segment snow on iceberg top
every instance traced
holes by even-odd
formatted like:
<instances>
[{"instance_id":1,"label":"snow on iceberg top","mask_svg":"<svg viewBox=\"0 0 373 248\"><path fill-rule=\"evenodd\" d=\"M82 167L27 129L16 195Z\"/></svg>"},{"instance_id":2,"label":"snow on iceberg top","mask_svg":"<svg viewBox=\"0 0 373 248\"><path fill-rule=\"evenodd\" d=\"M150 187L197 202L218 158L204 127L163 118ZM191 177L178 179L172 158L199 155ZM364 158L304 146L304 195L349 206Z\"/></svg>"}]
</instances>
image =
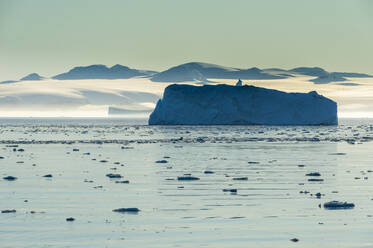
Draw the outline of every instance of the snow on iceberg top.
<instances>
[{"instance_id":1,"label":"snow on iceberg top","mask_svg":"<svg viewBox=\"0 0 373 248\"><path fill-rule=\"evenodd\" d=\"M239 87L221 84L219 85L211 85L197 86L178 84L174 84L167 87L164 92L163 99L159 100L154 111L150 116L149 121L149 125L334 125L338 124L337 111L337 103L313 91L308 93L288 93L275 90L252 86L246 86Z\"/></svg>"}]
</instances>

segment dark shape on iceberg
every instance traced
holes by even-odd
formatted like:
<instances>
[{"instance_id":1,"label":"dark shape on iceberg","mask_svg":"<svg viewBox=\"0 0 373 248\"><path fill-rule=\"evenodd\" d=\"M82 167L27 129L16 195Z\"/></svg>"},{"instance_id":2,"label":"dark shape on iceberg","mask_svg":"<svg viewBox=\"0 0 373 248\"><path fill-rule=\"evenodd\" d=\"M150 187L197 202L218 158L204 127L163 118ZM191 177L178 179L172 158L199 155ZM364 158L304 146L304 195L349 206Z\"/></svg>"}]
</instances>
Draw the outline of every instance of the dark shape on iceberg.
<instances>
[{"instance_id":1,"label":"dark shape on iceberg","mask_svg":"<svg viewBox=\"0 0 373 248\"><path fill-rule=\"evenodd\" d=\"M151 79L152 81L157 82L176 82L199 81L206 82L210 79L235 79L239 78L244 79L281 79L285 77L268 74L257 68L241 69L221 66L213 64L204 63L198 62L192 62L173 67L165 71L155 74Z\"/></svg>"},{"instance_id":2,"label":"dark shape on iceberg","mask_svg":"<svg viewBox=\"0 0 373 248\"><path fill-rule=\"evenodd\" d=\"M93 65L87 66L75 67L68 72L57 75L53 77L53 79L64 80L92 79L126 79L139 76L148 76L156 73L157 72L142 70L132 69L128 67L117 64L110 68L104 65Z\"/></svg>"},{"instance_id":3,"label":"dark shape on iceberg","mask_svg":"<svg viewBox=\"0 0 373 248\"><path fill-rule=\"evenodd\" d=\"M338 123L337 114L337 104L333 101L318 94L314 91L307 93L288 93L275 90L251 86L246 86L238 87L221 84L222 85L210 85L198 86L174 84L167 87L164 92L163 99L159 100L154 111L150 116L149 121L149 125L335 125Z\"/></svg>"},{"instance_id":4,"label":"dark shape on iceberg","mask_svg":"<svg viewBox=\"0 0 373 248\"><path fill-rule=\"evenodd\" d=\"M239 86L243 86L241 79L240 78L236 84L236 86L241 87Z\"/></svg>"},{"instance_id":5,"label":"dark shape on iceberg","mask_svg":"<svg viewBox=\"0 0 373 248\"><path fill-rule=\"evenodd\" d=\"M32 73L20 79L20 81L39 81L44 79L45 78L36 73Z\"/></svg>"}]
</instances>

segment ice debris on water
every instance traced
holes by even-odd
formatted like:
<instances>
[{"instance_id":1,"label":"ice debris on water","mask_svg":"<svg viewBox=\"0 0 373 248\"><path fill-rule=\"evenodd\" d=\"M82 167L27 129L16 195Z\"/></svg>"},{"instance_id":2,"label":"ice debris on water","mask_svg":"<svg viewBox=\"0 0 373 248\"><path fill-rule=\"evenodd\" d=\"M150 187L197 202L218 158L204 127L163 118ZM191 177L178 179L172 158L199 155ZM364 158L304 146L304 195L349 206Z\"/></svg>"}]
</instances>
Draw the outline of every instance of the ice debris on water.
<instances>
[{"instance_id":1,"label":"ice debris on water","mask_svg":"<svg viewBox=\"0 0 373 248\"><path fill-rule=\"evenodd\" d=\"M191 181L200 180L200 178L191 176L181 176L177 177L177 180L182 181Z\"/></svg>"},{"instance_id":2,"label":"ice debris on water","mask_svg":"<svg viewBox=\"0 0 373 248\"><path fill-rule=\"evenodd\" d=\"M117 209L112 210L113 212L124 213L137 213L141 211L137 208L119 208Z\"/></svg>"},{"instance_id":3,"label":"ice debris on water","mask_svg":"<svg viewBox=\"0 0 373 248\"><path fill-rule=\"evenodd\" d=\"M355 207L355 205L354 203L350 203L337 201L329 201L331 202L327 202L323 205L325 209L332 209L330 210L339 209L351 209Z\"/></svg>"},{"instance_id":4,"label":"ice debris on water","mask_svg":"<svg viewBox=\"0 0 373 248\"><path fill-rule=\"evenodd\" d=\"M236 177L234 178L233 179L233 180L242 181L247 181L248 179L248 177Z\"/></svg>"},{"instance_id":5,"label":"ice debris on water","mask_svg":"<svg viewBox=\"0 0 373 248\"><path fill-rule=\"evenodd\" d=\"M129 181L128 180L124 180L122 181L115 181L115 183L120 184L129 184Z\"/></svg>"},{"instance_id":6,"label":"ice debris on water","mask_svg":"<svg viewBox=\"0 0 373 248\"><path fill-rule=\"evenodd\" d=\"M114 178L121 178L123 177L119 174L116 174L110 173L105 175L107 176L105 177Z\"/></svg>"},{"instance_id":7,"label":"ice debris on water","mask_svg":"<svg viewBox=\"0 0 373 248\"><path fill-rule=\"evenodd\" d=\"M323 182L324 180L325 179L315 178L311 178L307 180L310 182Z\"/></svg>"},{"instance_id":8,"label":"ice debris on water","mask_svg":"<svg viewBox=\"0 0 373 248\"><path fill-rule=\"evenodd\" d=\"M168 161L166 160L159 160L154 163L168 163Z\"/></svg>"},{"instance_id":9,"label":"ice debris on water","mask_svg":"<svg viewBox=\"0 0 373 248\"><path fill-rule=\"evenodd\" d=\"M209 170L205 170L204 173L205 174L214 174L215 172Z\"/></svg>"},{"instance_id":10,"label":"ice debris on water","mask_svg":"<svg viewBox=\"0 0 373 248\"><path fill-rule=\"evenodd\" d=\"M14 209L10 210L2 210L1 213L16 213L16 210Z\"/></svg>"},{"instance_id":11,"label":"ice debris on water","mask_svg":"<svg viewBox=\"0 0 373 248\"><path fill-rule=\"evenodd\" d=\"M222 191L224 192L237 193L237 189L223 189Z\"/></svg>"},{"instance_id":12,"label":"ice debris on water","mask_svg":"<svg viewBox=\"0 0 373 248\"><path fill-rule=\"evenodd\" d=\"M322 175L318 172L314 172L306 174L306 176L320 176Z\"/></svg>"},{"instance_id":13,"label":"ice debris on water","mask_svg":"<svg viewBox=\"0 0 373 248\"><path fill-rule=\"evenodd\" d=\"M2 178L5 180L10 181L18 180L17 179L17 177L11 176L7 176Z\"/></svg>"}]
</instances>

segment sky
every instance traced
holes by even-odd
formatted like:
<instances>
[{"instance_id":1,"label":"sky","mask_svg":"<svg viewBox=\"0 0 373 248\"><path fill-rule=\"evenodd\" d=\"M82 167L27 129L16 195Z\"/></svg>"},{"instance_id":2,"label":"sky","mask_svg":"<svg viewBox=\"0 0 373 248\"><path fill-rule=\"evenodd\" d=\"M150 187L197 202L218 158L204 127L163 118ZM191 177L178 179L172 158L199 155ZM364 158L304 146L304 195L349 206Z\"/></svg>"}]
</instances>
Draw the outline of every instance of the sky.
<instances>
[{"instance_id":1,"label":"sky","mask_svg":"<svg viewBox=\"0 0 373 248\"><path fill-rule=\"evenodd\" d=\"M331 71L343 71L373 73L373 0L251 0L156 0L104 0L0 0L0 80L15 80L33 72L49 77L66 71L77 65L104 64L109 66L120 64L140 69L164 70L172 66L193 61L206 62L242 68L257 67L264 68L277 67L287 69L300 66L319 66Z\"/></svg>"}]
</instances>

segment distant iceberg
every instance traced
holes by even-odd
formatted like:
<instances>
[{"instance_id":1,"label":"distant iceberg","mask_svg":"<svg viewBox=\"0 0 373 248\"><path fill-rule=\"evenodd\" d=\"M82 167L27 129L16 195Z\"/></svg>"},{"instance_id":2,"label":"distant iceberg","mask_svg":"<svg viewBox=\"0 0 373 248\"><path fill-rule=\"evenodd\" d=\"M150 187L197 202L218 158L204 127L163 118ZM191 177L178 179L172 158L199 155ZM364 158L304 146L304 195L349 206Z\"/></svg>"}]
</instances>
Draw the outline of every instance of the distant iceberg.
<instances>
[{"instance_id":1,"label":"distant iceberg","mask_svg":"<svg viewBox=\"0 0 373 248\"><path fill-rule=\"evenodd\" d=\"M334 125L338 124L337 111L337 103L320 95L314 91L307 93L288 93L275 90L245 85L240 87L225 85L212 85L196 86L180 84L174 84L167 87L164 92L163 99L159 100L154 111L150 116L149 121L149 125Z\"/></svg>"}]
</instances>

